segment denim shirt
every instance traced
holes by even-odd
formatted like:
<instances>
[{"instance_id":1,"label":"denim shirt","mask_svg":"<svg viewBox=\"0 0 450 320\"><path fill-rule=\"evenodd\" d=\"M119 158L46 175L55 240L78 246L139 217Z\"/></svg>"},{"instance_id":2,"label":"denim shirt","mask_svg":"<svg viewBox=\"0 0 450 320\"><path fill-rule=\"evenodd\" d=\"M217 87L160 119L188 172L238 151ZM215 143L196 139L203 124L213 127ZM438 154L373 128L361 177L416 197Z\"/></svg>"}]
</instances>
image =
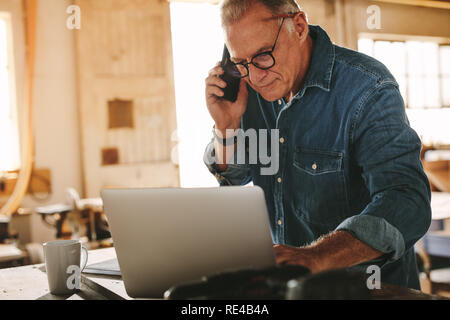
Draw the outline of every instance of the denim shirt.
<instances>
[{"instance_id":1,"label":"denim shirt","mask_svg":"<svg viewBox=\"0 0 450 320\"><path fill-rule=\"evenodd\" d=\"M279 169L276 175L261 175L260 164L230 164L225 172L218 172L216 163L211 165L206 159L215 157L213 141L206 147L205 162L222 186L231 185L244 185L251 181L264 190L274 243L298 247L310 244L321 236L336 230L345 230L367 245L384 253L380 258L352 267L365 273L369 265L378 265L381 269L381 282L420 289L414 245L427 231L431 220L430 197L430 187L420 160L421 141L409 124L405 111L404 103L395 79L382 63L361 53L333 45L325 31L318 26L310 26L310 35L315 41L311 62L304 84L300 91L287 104L283 99L272 102L264 100L258 93L249 87L249 98L246 111L241 120L241 129L279 129Z\"/></svg>"}]
</instances>

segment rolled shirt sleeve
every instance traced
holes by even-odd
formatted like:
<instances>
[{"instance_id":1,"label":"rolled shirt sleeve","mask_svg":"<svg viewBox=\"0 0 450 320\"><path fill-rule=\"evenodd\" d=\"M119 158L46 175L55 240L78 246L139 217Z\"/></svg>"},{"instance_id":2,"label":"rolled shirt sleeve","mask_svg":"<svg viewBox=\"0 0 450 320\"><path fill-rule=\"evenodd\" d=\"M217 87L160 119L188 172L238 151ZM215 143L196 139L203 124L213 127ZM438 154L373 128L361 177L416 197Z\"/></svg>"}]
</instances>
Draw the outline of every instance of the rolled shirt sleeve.
<instances>
[{"instance_id":1,"label":"rolled shirt sleeve","mask_svg":"<svg viewBox=\"0 0 450 320\"><path fill-rule=\"evenodd\" d=\"M399 230L383 218L369 215L359 215L348 218L341 223L335 230L344 230L351 233L356 238L373 248L381 252L385 253L388 261L394 261L400 258L405 253L405 245L403 237Z\"/></svg>"},{"instance_id":2,"label":"rolled shirt sleeve","mask_svg":"<svg viewBox=\"0 0 450 320\"><path fill-rule=\"evenodd\" d=\"M419 154L421 146L420 139L409 125L406 115L402 98L396 85L392 82L379 84L367 97L365 101L356 112L354 130L350 136L355 159L362 172L363 179L370 192L371 201L360 214L345 219L335 230L345 230L349 232L361 241L375 249L385 253L388 261L397 260L421 238L427 231L431 221L430 199L431 195L429 183L423 169Z\"/></svg>"}]
</instances>

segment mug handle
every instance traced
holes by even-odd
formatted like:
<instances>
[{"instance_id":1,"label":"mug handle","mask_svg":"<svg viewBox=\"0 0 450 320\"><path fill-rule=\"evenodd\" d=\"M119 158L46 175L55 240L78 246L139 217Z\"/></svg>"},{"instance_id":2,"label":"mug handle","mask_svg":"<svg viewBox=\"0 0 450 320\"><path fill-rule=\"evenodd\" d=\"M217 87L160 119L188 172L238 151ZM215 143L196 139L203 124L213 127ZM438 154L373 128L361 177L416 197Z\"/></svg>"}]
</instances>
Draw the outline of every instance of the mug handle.
<instances>
[{"instance_id":1,"label":"mug handle","mask_svg":"<svg viewBox=\"0 0 450 320\"><path fill-rule=\"evenodd\" d=\"M81 248L85 255L85 260L83 264L82 263L83 267L81 268L81 272L83 271L87 264L88 258L88 252L87 248L82 245Z\"/></svg>"}]
</instances>

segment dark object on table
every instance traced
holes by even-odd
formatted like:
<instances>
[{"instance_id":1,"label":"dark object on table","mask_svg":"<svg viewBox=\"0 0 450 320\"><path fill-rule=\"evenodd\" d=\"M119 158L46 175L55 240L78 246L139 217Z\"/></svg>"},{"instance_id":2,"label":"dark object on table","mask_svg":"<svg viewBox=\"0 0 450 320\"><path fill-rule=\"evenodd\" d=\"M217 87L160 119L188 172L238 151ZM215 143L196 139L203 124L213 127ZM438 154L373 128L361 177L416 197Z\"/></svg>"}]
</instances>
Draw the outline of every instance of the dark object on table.
<instances>
[{"instance_id":1,"label":"dark object on table","mask_svg":"<svg viewBox=\"0 0 450 320\"><path fill-rule=\"evenodd\" d=\"M9 218L0 216L0 243L2 243L7 239L9 238L9 233L8 229L9 225Z\"/></svg>"},{"instance_id":2,"label":"dark object on table","mask_svg":"<svg viewBox=\"0 0 450 320\"><path fill-rule=\"evenodd\" d=\"M202 300L217 299L284 299L288 281L309 274L310 270L302 266L278 266L262 269L248 269L244 270L220 273L209 277L204 277L201 281L183 284L173 287L166 291L165 295L165 299L175 300L184 299L198 299Z\"/></svg>"},{"instance_id":3,"label":"dark object on table","mask_svg":"<svg viewBox=\"0 0 450 320\"><path fill-rule=\"evenodd\" d=\"M366 283L368 275L344 269L338 269L310 275L298 279L292 280L288 283L288 288L286 294L286 299L291 300L368 300L371 298L370 291L368 288Z\"/></svg>"}]
</instances>

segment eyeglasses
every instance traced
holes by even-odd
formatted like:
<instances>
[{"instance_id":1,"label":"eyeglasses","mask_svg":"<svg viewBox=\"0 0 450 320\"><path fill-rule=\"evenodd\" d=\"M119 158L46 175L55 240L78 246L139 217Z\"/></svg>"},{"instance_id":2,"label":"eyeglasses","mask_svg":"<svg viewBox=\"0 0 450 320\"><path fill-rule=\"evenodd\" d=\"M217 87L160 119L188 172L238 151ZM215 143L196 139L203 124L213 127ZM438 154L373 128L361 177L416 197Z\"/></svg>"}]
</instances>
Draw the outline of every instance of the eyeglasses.
<instances>
[{"instance_id":1,"label":"eyeglasses","mask_svg":"<svg viewBox=\"0 0 450 320\"><path fill-rule=\"evenodd\" d=\"M262 70L266 70L271 68L277 63L273 55L279 35L281 31L285 18L292 18L293 14L276 15L272 18L283 18L279 29L273 46L271 50L259 53L252 57L250 62L248 63L245 62L233 63L227 66L225 71L235 77L240 78L246 78L249 74L249 65L251 64L258 68Z\"/></svg>"}]
</instances>

